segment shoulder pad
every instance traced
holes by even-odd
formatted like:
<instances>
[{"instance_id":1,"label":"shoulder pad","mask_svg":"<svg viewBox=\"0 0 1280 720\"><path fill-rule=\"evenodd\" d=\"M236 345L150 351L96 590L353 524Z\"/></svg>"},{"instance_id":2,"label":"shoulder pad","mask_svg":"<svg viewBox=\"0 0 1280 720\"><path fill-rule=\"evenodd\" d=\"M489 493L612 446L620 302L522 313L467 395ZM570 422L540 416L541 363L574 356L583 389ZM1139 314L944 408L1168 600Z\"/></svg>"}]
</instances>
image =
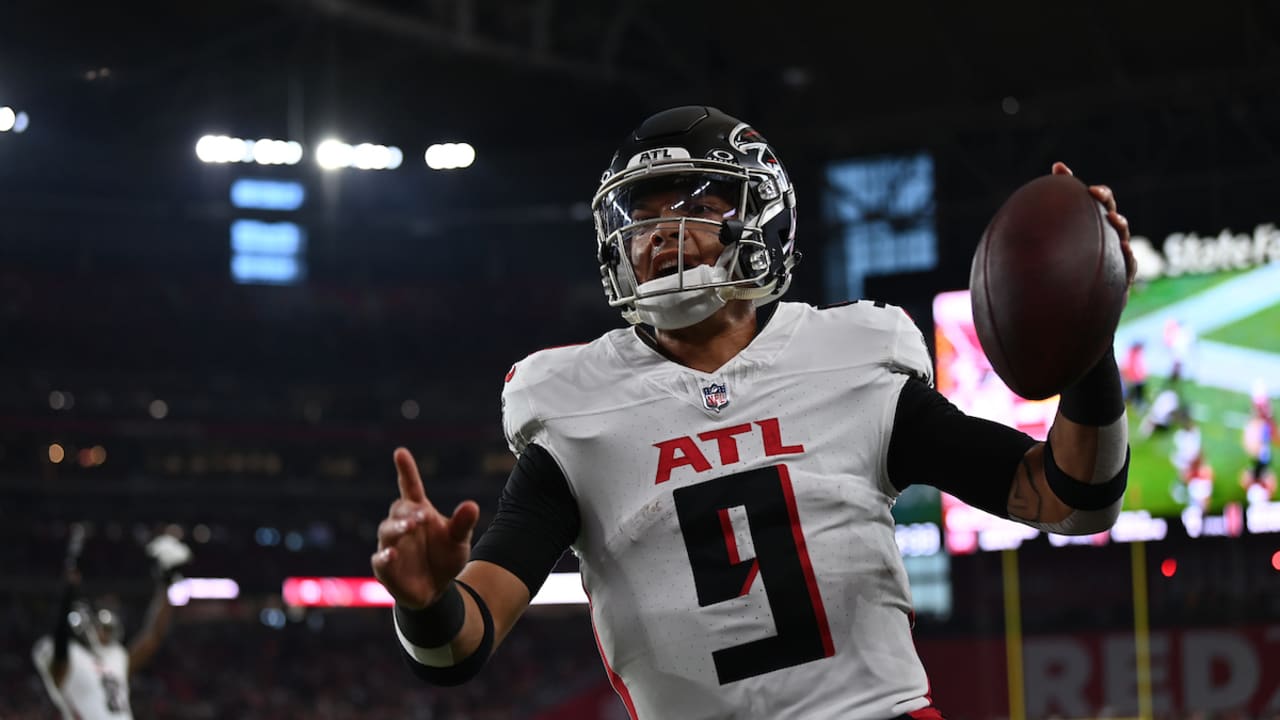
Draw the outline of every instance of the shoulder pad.
<instances>
[{"instance_id":1,"label":"shoulder pad","mask_svg":"<svg viewBox=\"0 0 1280 720\"><path fill-rule=\"evenodd\" d=\"M585 354L589 355L595 343L548 348L531 354L513 365L505 376L502 399L504 433L511 451L518 455L529 443L534 442L543 431L542 421L548 409L539 399L554 396L557 387L581 374Z\"/></svg>"},{"instance_id":2,"label":"shoulder pad","mask_svg":"<svg viewBox=\"0 0 1280 720\"><path fill-rule=\"evenodd\" d=\"M891 371L915 376L932 386L933 382L933 364L920 329L901 307L880 301L854 300L817 309L813 311L820 324L833 326L823 334L829 338L844 338L851 346L845 351L850 354L871 355L871 360L888 367Z\"/></svg>"}]
</instances>

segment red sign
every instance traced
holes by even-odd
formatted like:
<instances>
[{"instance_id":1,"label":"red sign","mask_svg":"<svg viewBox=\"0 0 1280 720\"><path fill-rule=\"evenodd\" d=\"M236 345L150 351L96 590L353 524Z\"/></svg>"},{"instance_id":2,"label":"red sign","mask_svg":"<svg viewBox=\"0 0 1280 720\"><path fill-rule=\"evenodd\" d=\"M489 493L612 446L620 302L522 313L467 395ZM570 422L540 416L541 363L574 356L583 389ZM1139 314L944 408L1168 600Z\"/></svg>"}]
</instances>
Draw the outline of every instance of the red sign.
<instances>
[{"instance_id":1,"label":"red sign","mask_svg":"<svg viewBox=\"0 0 1280 720\"><path fill-rule=\"evenodd\" d=\"M1280 711L1280 628L1279 624L1228 628L1185 629L1152 633L1150 640L1151 709L1156 717L1193 712L1220 713L1243 711L1252 716L1270 717ZM1082 634L1028 637L1023 646L1026 717L1136 717L1138 712L1136 649L1133 634ZM1009 717L1004 638L986 638L920 642L918 649L928 671L934 703L947 718ZM613 695L601 669L601 683L538 717L562 720L613 720L626 717L620 701Z\"/></svg>"},{"instance_id":2,"label":"red sign","mask_svg":"<svg viewBox=\"0 0 1280 720\"><path fill-rule=\"evenodd\" d=\"M307 607L390 607L394 601L388 592L376 579L361 577L290 577L284 581L282 591L283 599L287 605Z\"/></svg>"},{"instance_id":3,"label":"red sign","mask_svg":"<svg viewBox=\"0 0 1280 720\"><path fill-rule=\"evenodd\" d=\"M1153 632L1150 638L1150 668L1152 711L1158 716L1176 712L1213 712L1243 710L1256 714L1280 712L1280 624L1232 628L1185 629ZM1042 717L1056 714L1066 717L1095 717L1107 710L1118 716L1133 716L1138 712L1136 647L1133 634L1090 634L1028 637L1023 646L1026 717ZM922 642L918 647L933 684L933 697L943 712L961 716L1007 716L1007 688L1003 638L971 641Z\"/></svg>"}]
</instances>

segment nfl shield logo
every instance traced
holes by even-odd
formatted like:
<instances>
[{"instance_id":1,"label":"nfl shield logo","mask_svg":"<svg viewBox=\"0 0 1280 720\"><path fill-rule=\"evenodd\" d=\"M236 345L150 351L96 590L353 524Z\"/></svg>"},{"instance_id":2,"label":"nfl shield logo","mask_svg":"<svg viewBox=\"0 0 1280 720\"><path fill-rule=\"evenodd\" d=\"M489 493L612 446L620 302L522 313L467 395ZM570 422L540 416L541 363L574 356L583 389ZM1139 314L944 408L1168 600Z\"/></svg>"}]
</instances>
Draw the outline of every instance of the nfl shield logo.
<instances>
[{"instance_id":1,"label":"nfl shield logo","mask_svg":"<svg viewBox=\"0 0 1280 720\"><path fill-rule=\"evenodd\" d=\"M713 383L702 389L705 408L719 412L729 404L729 400L726 385L722 383Z\"/></svg>"}]
</instances>

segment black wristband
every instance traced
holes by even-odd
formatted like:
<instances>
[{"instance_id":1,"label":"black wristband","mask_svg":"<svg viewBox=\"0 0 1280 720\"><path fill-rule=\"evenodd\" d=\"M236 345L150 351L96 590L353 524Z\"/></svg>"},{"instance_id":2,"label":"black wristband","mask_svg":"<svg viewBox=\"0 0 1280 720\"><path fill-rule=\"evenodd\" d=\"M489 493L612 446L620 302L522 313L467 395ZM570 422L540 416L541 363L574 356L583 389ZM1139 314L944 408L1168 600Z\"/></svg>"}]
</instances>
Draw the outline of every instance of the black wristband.
<instances>
[{"instance_id":1,"label":"black wristband","mask_svg":"<svg viewBox=\"0 0 1280 720\"><path fill-rule=\"evenodd\" d=\"M494 638L494 625L491 613L480 595L473 588L462 582L455 579L454 583L467 591L471 596L481 616L483 624L483 632L481 641L473 653L456 665L440 667L432 667L418 662L401 647L402 655L412 672L422 680L433 685L442 686L455 686L463 684L479 673L492 651Z\"/></svg>"},{"instance_id":2,"label":"black wristband","mask_svg":"<svg viewBox=\"0 0 1280 720\"><path fill-rule=\"evenodd\" d=\"M452 581L440 598L430 605L421 609L412 609L396 604L394 610L396 622L401 632L408 641L420 647L431 648L443 646L453 640L461 630L465 622L465 607L463 599L457 587L457 581Z\"/></svg>"},{"instance_id":3,"label":"black wristband","mask_svg":"<svg viewBox=\"0 0 1280 720\"><path fill-rule=\"evenodd\" d=\"M1046 442L1044 446L1044 465L1047 482L1054 494L1067 505L1075 509L1087 511L1101 510L1110 506L1123 495L1126 488L1130 457L1130 452L1127 447L1125 460L1119 472L1111 479L1103 483L1091 484L1079 481L1069 476L1059 467L1054 458L1051 443Z\"/></svg>"},{"instance_id":4,"label":"black wristband","mask_svg":"<svg viewBox=\"0 0 1280 720\"><path fill-rule=\"evenodd\" d=\"M1125 408L1119 372L1113 350L1109 346L1099 360L1085 375L1062 391L1058 411L1069 420L1082 425L1098 427L1109 425L1122 415Z\"/></svg>"}]
</instances>

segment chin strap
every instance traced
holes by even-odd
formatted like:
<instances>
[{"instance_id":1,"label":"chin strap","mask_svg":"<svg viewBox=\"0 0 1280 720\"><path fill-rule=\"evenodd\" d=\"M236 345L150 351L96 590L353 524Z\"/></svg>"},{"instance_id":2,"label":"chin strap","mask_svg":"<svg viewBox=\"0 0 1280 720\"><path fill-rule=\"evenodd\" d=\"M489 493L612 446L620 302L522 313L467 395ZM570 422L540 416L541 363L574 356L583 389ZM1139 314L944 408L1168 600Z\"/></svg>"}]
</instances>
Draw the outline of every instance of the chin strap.
<instances>
[{"instance_id":1,"label":"chin strap","mask_svg":"<svg viewBox=\"0 0 1280 720\"><path fill-rule=\"evenodd\" d=\"M627 317L634 323L647 324L659 329L676 329L691 326L709 317L725 305L726 299L717 291L725 288L702 288L680 291L681 285L694 286L726 281L728 277L727 271L718 263L714 266L702 265L686 270L682 273L655 279L640 285L636 294L649 297L638 297L634 304L634 319Z\"/></svg>"},{"instance_id":2,"label":"chin strap","mask_svg":"<svg viewBox=\"0 0 1280 720\"><path fill-rule=\"evenodd\" d=\"M719 288L721 295L725 300L753 300L757 306L762 305L786 291L785 285L782 291L775 292L776 280L762 287L746 287L742 286ZM790 284L788 277L787 287Z\"/></svg>"},{"instance_id":3,"label":"chin strap","mask_svg":"<svg viewBox=\"0 0 1280 720\"><path fill-rule=\"evenodd\" d=\"M636 287L637 298L632 309L623 311L623 317L633 324L649 325L659 329L676 329L691 326L709 317L731 300L748 300L758 307L778 298L790 287L791 271L799 258L795 254L785 259L785 283L780 289L776 278L759 287L742 285L707 288L697 286L728 282L733 274L731 268L736 269L743 278L749 278L770 268L769 249L760 242L742 243L745 227L740 221L728 220L722 225L719 236L725 247L714 266L701 265L677 274L651 280ZM762 252L764 267L753 267ZM692 289L678 290L682 286Z\"/></svg>"}]
</instances>

